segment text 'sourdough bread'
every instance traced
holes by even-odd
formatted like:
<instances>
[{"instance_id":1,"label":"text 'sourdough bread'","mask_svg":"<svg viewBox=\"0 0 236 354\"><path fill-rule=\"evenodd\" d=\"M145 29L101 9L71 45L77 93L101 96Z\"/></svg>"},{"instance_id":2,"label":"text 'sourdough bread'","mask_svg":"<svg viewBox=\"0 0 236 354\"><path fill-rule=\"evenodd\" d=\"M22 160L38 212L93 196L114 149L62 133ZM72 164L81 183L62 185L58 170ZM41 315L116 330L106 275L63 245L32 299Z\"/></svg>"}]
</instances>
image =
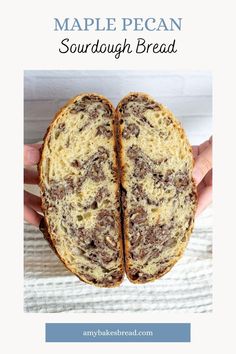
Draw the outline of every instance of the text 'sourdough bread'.
<instances>
[{"instance_id":1,"label":"text 'sourdough bread'","mask_svg":"<svg viewBox=\"0 0 236 354\"><path fill-rule=\"evenodd\" d=\"M106 98L96 94L82 94L69 101L65 107L58 113L49 128L44 139L41 161L39 166L42 207L44 214L44 223L41 227L46 237L55 251L66 266L70 270L82 280L88 283L104 287L111 287L119 285L122 280L124 271L123 266L123 249L120 216L119 186L116 151L115 146L115 114L113 106Z\"/></svg>"},{"instance_id":2,"label":"text 'sourdough bread'","mask_svg":"<svg viewBox=\"0 0 236 354\"><path fill-rule=\"evenodd\" d=\"M191 148L180 124L170 111L146 94L138 93L132 93L121 100L117 108L117 116L119 120L119 153L121 173L124 241L126 274L132 282L141 283L157 279L170 270L183 253L193 227L196 204L196 189L192 178L193 158Z\"/></svg>"}]
</instances>

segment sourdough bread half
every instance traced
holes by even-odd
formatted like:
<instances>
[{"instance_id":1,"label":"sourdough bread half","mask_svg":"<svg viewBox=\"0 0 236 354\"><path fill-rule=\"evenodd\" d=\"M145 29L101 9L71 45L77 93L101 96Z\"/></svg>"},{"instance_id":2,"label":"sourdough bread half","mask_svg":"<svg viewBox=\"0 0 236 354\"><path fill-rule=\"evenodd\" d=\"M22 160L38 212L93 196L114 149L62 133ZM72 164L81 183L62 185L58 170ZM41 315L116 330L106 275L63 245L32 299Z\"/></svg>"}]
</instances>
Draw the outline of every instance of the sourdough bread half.
<instances>
[{"instance_id":1,"label":"sourdough bread half","mask_svg":"<svg viewBox=\"0 0 236 354\"><path fill-rule=\"evenodd\" d=\"M52 247L67 268L85 282L102 287L113 287L119 285L122 280L124 271L123 262L123 251L120 216L119 186L115 138L115 113L112 104L105 98L96 94L82 94L69 101L57 114L50 126L45 136L39 168L42 203L44 217L41 229Z\"/></svg>"},{"instance_id":2,"label":"sourdough bread half","mask_svg":"<svg viewBox=\"0 0 236 354\"><path fill-rule=\"evenodd\" d=\"M119 122L119 152L121 175L121 181L125 259L125 267L128 278L135 283L143 283L157 279L170 270L183 253L193 227L195 211L197 202L195 185L192 178L193 158L191 148L180 124L170 111L146 94L140 93L130 93L117 105L117 115Z\"/></svg>"}]
</instances>

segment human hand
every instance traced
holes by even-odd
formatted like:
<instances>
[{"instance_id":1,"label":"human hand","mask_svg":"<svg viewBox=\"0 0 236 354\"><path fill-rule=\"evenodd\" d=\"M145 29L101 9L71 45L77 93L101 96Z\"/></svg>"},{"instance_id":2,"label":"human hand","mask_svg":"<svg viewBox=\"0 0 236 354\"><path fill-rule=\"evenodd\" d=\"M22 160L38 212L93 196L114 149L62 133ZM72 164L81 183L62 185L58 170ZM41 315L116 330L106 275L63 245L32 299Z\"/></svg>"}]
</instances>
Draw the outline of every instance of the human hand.
<instances>
[{"instance_id":1,"label":"human hand","mask_svg":"<svg viewBox=\"0 0 236 354\"><path fill-rule=\"evenodd\" d=\"M197 217L212 201L212 136L210 139L204 142L198 146L193 146L192 148L195 162L193 172L193 177L197 186L198 198L198 204L196 214Z\"/></svg>"},{"instance_id":2,"label":"human hand","mask_svg":"<svg viewBox=\"0 0 236 354\"><path fill-rule=\"evenodd\" d=\"M35 165L39 162L40 158L40 150L41 144L34 144L32 145L24 145L24 184L39 184L39 179L38 172L28 168ZM37 196L26 191L24 191L24 219L31 224L36 225L34 226L39 226L42 216L38 213L41 212L41 198Z\"/></svg>"}]
</instances>

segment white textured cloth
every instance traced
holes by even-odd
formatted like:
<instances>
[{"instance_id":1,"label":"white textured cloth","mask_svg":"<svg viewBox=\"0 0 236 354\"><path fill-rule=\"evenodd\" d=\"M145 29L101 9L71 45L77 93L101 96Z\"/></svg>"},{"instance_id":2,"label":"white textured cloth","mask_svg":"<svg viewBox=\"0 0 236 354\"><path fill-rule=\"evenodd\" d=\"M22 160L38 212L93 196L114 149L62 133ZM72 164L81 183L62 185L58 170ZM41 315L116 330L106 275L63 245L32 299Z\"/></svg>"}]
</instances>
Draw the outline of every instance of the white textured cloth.
<instances>
[{"instance_id":1,"label":"white textured cloth","mask_svg":"<svg viewBox=\"0 0 236 354\"><path fill-rule=\"evenodd\" d=\"M190 312L212 312L212 230L211 226L212 208L208 208L196 221L195 228L183 258L176 264L172 270L159 280L143 285L133 285L126 278L120 287L111 289L97 288L82 282L68 271L50 248L42 233L32 226L25 223L25 312L111 312L134 311L161 311Z\"/></svg>"}]
</instances>

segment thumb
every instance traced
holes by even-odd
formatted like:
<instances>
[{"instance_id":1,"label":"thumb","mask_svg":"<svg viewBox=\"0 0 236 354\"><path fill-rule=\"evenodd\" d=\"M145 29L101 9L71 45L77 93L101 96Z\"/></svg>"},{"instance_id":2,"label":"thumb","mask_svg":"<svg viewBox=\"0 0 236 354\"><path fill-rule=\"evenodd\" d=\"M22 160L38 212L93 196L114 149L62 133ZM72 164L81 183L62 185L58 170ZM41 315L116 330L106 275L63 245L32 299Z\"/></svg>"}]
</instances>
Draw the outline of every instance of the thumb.
<instances>
[{"instance_id":1,"label":"thumb","mask_svg":"<svg viewBox=\"0 0 236 354\"><path fill-rule=\"evenodd\" d=\"M206 149L204 149L196 159L193 171L193 177L197 185L199 184L206 175L212 168L212 146L213 145L209 144Z\"/></svg>"},{"instance_id":2,"label":"thumb","mask_svg":"<svg viewBox=\"0 0 236 354\"><path fill-rule=\"evenodd\" d=\"M39 149L33 146L29 145L24 145L24 165L28 166L30 165L34 165L38 163L40 159L40 154Z\"/></svg>"}]
</instances>

